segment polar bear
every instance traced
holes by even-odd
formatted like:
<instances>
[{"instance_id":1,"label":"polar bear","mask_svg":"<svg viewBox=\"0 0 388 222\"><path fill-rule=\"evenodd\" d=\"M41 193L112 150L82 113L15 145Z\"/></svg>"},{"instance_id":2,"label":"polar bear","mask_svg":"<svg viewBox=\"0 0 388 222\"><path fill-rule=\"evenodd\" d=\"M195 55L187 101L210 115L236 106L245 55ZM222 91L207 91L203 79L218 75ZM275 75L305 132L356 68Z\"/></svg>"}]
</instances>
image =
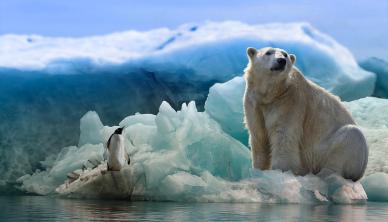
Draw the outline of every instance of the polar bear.
<instances>
[{"instance_id":1,"label":"polar bear","mask_svg":"<svg viewBox=\"0 0 388 222\"><path fill-rule=\"evenodd\" d=\"M253 48L247 48L249 62L245 70L246 88L244 96L244 104L245 124L249 132L249 139L254 167L262 170L277 169L284 171L290 170L297 175L304 175L310 173L316 174L324 178L335 173L340 175L346 179L357 181L362 177L366 168L368 157L368 149L365 138L348 111L343 106L338 98L312 82L306 79L303 75L294 65L296 57L281 49L268 47L257 50Z\"/></svg>"}]
</instances>

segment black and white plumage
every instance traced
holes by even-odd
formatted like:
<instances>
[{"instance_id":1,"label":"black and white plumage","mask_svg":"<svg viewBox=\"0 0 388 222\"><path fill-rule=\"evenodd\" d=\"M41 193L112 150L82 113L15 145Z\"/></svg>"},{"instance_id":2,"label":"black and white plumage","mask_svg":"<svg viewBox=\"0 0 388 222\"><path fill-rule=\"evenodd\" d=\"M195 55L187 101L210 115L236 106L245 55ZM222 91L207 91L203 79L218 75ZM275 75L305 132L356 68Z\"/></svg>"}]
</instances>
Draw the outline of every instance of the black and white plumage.
<instances>
[{"instance_id":1,"label":"black and white plumage","mask_svg":"<svg viewBox=\"0 0 388 222\"><path fill-rule=\"evenodd\" d=\"M107 161L108 169L108 170L113 171L117 171L121 170L121 168L130 163L130 159L128 154L125 148L125 141L123 136L122 133L124 129L123 127L119 127L121 128L117 128L107 141L105 154L104 155Z\"/></svg>"}]
</instances>

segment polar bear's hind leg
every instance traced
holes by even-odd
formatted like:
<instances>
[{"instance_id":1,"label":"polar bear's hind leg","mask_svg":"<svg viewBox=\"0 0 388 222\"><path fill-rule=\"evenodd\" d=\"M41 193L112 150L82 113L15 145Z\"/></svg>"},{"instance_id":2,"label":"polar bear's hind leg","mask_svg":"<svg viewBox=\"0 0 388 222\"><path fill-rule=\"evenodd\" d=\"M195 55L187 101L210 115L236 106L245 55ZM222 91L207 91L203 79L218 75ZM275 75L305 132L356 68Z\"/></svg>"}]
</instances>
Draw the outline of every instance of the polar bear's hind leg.
<instances>
[{"instance_id":1,"label":"polar bear's hind leg","mask_svg":"<svg viewBox=\"0 0 388 222\"><path fill-rule=\"evenodd\" d=\"M360 179L363 175L365 171L367 165L368 159L368 149L365 138L360 130L357 126L353 125L345 125L339 129L334 133L333 137L327 158L327 160L321 171L318 175L324 177L331 173L336 173L342 176L346 179L350 179L356 181Z\"/></svg>"}]
</instances>

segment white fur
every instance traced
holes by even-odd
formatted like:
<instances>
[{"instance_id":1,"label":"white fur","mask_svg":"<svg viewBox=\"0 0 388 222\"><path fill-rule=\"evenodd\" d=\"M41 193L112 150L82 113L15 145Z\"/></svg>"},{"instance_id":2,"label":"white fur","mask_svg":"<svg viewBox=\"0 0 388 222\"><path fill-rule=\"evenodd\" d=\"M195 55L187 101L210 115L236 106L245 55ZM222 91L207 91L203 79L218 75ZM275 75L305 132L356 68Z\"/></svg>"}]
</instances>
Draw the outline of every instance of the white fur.
<instances>
[{"instance_id":1,"label":"white fur","mask_svg":"<svg viewBox=\"0 0 388 222\"><path fill-rule=\"evenodd\" d=\"M252 153L253 167L263 170L270 169L291 170L294 174L303 175L309 173L318 174L325 177L333 173L337 173L345 178L356 181L362 177L367 164L368 150L364 136L338 98L312 82L304 78L301 72L294 67L296 57L287 53L283 49L265 48L258 50L249 47L247 51L249 63L245 71L246 87L244 98L244 104L245 122L250 134L250 144ZM277 65L277 58L286 58L286 64L284 70L273 70ZM268 51L274 52L268 55Z\"/></svg>"}]
</instances>

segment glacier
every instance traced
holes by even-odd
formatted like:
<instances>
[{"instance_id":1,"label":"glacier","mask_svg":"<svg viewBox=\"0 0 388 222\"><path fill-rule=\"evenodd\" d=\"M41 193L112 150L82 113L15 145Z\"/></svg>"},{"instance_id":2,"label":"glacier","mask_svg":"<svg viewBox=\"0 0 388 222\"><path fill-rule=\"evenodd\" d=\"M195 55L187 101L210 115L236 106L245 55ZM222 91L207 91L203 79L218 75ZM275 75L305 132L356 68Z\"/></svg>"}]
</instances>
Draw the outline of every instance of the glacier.
<instances>
[{"instance_id":1,"label":"glacier","mask_svg":"<svg viewBox=\"0 0 388 222\"><path fill-rule=\"evenodd\" d=\"M248 46L259 48L269 46L282 48L297 55L297 65L310 79L346 100L351 100L367 96L373 92L376 75L360 68L350 51L328 36L320 32L307 23L252 25L230 21L228 22L207 22L202 25L183 25L175 30L165 29L158 29L145 32L130 31L102 36L98 36L83 38L55 38L32 35L6 35L0 36L0 51L4 52L4 56L0 57L0 73L17 72L55 74L82 74L121 73L136 68L154 72L168 71L174 73L178 70L175 75L164 75L163 78L173 80L182 75L191 80L212 80L225 81L236 75L240 75L247 62L245 51Z\"/></svg>"},{"instance_id":2,"label":"glacier","mask_svg":"<svg viewBox=\"0 0 388 222\"><path fill-rule=\"evenodd\" d=\"M210 87L216 83L222 83L241 75L247 62L245 51L248 46L259 48L265 46L281 47L297 55L297 65L309 78L342 98L348 101L372 95L375 87L376 74L363 70L357 63L349 50L318 30L306 23L250 25L229 20L228 22L206 22L202 24L187 24L175 29L162 28L144 32L131 31L81 38L57 38L34 35L0 35L0 118L2 122L0 128L0 194L12 191L16 180L21 176L39 171L43 181L47 178L47 167L52 167L59 153L75 152L82 147L92 143L96 148L104 138L96 135L95 129L101 126L114 126L127 116L137 113L150 113L140 115L154 115L158 113L160 104L165 100L175 110L181 109L181 104L194 100L198 111L203 111L207 105L206 115L220 123L221 129L245 146L247 135L241 124L233 125L241 116L233 115L236 120L225 125L220 115L228 115L228 108L233 112L239 112L239 108L227 103L238 103L237 94L229 93L235 100L218 101L219 107L210 108L214 92ZM95 110L101 120L88 128L82 122L87 120L81 117L90 110ZM222 106L226 109L218 109L216 115L212 111ZM51 184L57 181L51 178L46 184Z\"/></svg>"}]
</instances>

